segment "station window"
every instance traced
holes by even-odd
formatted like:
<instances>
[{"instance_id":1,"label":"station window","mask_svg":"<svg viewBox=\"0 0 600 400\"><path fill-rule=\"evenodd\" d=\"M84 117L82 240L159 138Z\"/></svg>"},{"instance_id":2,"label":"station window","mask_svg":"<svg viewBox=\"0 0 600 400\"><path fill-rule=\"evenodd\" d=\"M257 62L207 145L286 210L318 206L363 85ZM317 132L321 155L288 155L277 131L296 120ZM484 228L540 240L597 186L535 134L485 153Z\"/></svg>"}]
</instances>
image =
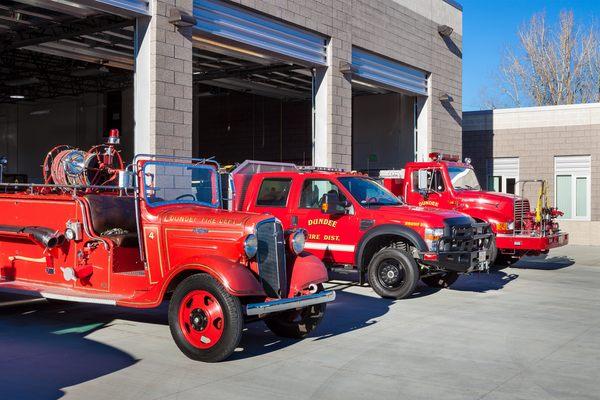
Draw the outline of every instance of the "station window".
<instances>
[{"instance_id":1,"label":"station window","mask_svg":"<svg viewBox=\"0 0 600 400\"><path fill-rule=\"evenodd\" d=\"M270 179L264 179L261 185L256 205L259 206L284 207L287 205L287 200L289 195L291 184L291 179L279 178L274 178Z\"/></svg>"},{"instance_id":2,"label":"station window","mask_svg":"<svg viewBox=\"0 0 600 400\"><path fill-rule=\"evenodd\" d=\"M557 156L555 159L555 204L558 209L564 213L562 219L580 219L587 220L590 218L591 160L590 156Z\"/></svg>"},{"instance_id":3,"label":"station window","mask_svg":"<svg viewBox=\"0 0 600 400\"><path fill-rule=\"evenodd\" d=\"M519 157L502 157L500 158L494 158L491 163L492 180L489 189L498 192L502 192L510 194L519 194L519 189L517 186L517 182L519 178Z\"/></svg>"}]
</instances>

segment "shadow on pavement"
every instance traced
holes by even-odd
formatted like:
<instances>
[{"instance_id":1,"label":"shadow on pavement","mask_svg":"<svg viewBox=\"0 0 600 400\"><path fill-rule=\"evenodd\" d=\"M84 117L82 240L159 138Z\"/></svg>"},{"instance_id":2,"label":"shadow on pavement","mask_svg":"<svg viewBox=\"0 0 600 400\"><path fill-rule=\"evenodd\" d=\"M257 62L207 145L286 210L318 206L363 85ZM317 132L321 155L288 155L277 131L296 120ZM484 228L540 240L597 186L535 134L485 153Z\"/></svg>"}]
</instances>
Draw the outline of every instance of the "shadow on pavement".
<instances>
[{"instance_id":1,"label":"shadow on pavement","mask_svg":"<svg viewBox=\"0 0 600 400\"><path fill-rule=\"evenodd\" d=\"M475 292L483 293L502 289L508 284L519 277L519 275L496 270L488 273L476 273L469 275L463 275L449 288L452 290Z\"/></svg>"},{"instance_id":2,"label":"shadow on pavement","mask_svg":"<svg viewBox=\"0 0 600 400\"><path fill-rule=\"evenodd\" d=\"M137 361L128 354L105 344L86 339L87 334L110 326L116 320L164 325L168 325L168 302L163 303L158 309L133 309L77 303L48 303L44 300L30 300L7 307L2 307L1 302L13 299L0 297L0 337L3 342L0 351L0 372L0 383L3 388L0 399L27 398L26 394L33 393L32 399L55 399L62 396L61 388L67 387L103 376L135 364ZM337 290L337 301L328 304L325 316L319 327L304 340L321 340L376 324L376 318L386 314L394 301ZM247 323L239 348L229 360L249 358L274 351L295 344L299 340L280 338L271 333L262 321ZM344 282L334 289L342 289L353 285ZM7 351L3 349L7 343L13 344Z\"/></svg>"},{"instance_id":3,"label":"shadow on pavement","mask_svg":"<svg viewBox=\"0 0 600 400\"><path fill-rule=\"evenodd\" d=\"M344 291L344 289L355 285L344 282L327 288L336 290L337 297L335 301L327 305L327 310L323 320L316 330L303 340L324 340L342 334L368 327L377 323L377 318L387 313L394 301L377 297L366 296ZM270 332L264 323L258 322L247 325L248 329L244 332L240 346L244 351L235 353L229 360L235 360L258 355L273 351L295 344L298 340L282 338L276 336Z\"/></svg>"},{"instance_id":4,"label":"shadow on pavement","mask_svg":"<svg viewBox=\"0 0 600 400\"><path fill-rule=\"evenodd\" d=\"M575 260L568 256L556 256L540 255L542 256L529 257L525 257L517 262L513 267L524 269L547 270L557 270L565 268L575 264Z\"/></svg>"},{"instance_id":5,"label":"shadow on pavement","mask_svg":"<svg viewBox=\"0 0 600 400\"><path fill-rule=\"evenodd\" d=\"M509 273L498 270L493 270L488 273L473 273L469 275L461 275L457 281L451 285L450 289L455 290L477 292L483 293L485 292L499 290L512 281L518 278L519 274ZM397 301L408 301L431 295L445 289L430 287L420 282L414 292L410 297ZM331 278L344 280L343 285L340 283L333 287L336 289L353 286L358 286L357 279L350 274L330 274Z\"/></svg>"},{"instance_id":6,"label":"shadow on pavement","mask_svg":"<svg viewBox=\"0 0 600 400\"><path fill-rule=\"evenodd\" d=\"M0 387L0 399L57 399L64 396L64 388L86 382L131 366L137 362L132 356L111 346L87 339L86 335L104 327L108 322L103 319L95 319L93 314L87 314L87 319L65 310L64 306L48 304L43 300L0 305ZM6 298L0 298L0 301L6 301Z\"/></svg>"}]
</instances>

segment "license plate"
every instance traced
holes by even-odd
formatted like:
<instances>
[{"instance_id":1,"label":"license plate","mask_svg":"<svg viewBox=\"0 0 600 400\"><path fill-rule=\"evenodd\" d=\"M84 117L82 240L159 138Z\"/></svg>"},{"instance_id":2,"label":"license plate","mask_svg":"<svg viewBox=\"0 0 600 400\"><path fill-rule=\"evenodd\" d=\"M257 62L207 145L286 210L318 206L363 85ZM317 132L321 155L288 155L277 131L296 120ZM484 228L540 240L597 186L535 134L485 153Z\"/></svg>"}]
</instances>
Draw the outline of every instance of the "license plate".
<instances>
[{"instance_id":1,"label":"license plate","mask_svg":"<svg viewBox=\"0 0 600 400\"><path fill-rule=\"evenodd\" d=\"M480 262L485 262L487 260L487 256L486 251L479 251L479 253L478 258Z\"/></svg>"},{"instance_id":2,"label":"license plate","mask_svg":"<svg viewBox=\"0 0 600 400\"><path fill-rule=\"evenodd\" d=\"M563 244L565 239L566 238L562 235L560 235L558 239L559 244Z\"/></svg>"}]
</instances>

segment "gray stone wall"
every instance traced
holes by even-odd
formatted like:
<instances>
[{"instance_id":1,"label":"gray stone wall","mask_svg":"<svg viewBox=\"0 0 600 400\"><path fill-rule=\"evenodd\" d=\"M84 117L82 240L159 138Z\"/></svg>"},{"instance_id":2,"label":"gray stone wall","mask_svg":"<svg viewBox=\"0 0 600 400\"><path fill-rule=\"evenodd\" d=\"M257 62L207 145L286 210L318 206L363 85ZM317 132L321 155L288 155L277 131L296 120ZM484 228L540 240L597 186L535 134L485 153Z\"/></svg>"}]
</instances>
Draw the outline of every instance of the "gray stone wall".
<instances>
[{"instance_id":1,"label":"gray stone wall","mask_svg":"<svg viewBox=\"0 0 600 400\"><path fill-rule=\"evenodd\" d=\"M192 150L192 28L176 28L168 21L171 8L176 7L192 15L192 0L151 0L150 9L153 14L145 31L140 28L141 47L138 54L135 96L139 109L139 121L136 121L136 153L151 153L181 156L191 156Z\"/></svg>"},{"instance_id":2,"label":"gray stone wall","mask_svg":"<svg viewBox=\"0 0 600 400\"><path fill-rule=\"evenodd\" d=\"M332 70L328 77L332 86L328 99L331 111L328 117L329 147L334 167L350 168L351 164L352 144L352 95L351 84L339 71L340 62L350 62L353 45L397 60L430 73L431 96L432 106L427 116L429 131L429 149L454 153L461 153L462 93L462 30L460 13L441 0L424 0L417 2L395 0L286 0L236 0L242 5L330 37L330 63ZM449 15L456 17L449 20L455 31L450 38L445 39L437 33L437 27ZM441 93L447 93L453 98L452 102L444 104L437 99ZM432 9L436 10L435 14L424 16L427 10L430 14Z\"/></svg>"}]
</instances>

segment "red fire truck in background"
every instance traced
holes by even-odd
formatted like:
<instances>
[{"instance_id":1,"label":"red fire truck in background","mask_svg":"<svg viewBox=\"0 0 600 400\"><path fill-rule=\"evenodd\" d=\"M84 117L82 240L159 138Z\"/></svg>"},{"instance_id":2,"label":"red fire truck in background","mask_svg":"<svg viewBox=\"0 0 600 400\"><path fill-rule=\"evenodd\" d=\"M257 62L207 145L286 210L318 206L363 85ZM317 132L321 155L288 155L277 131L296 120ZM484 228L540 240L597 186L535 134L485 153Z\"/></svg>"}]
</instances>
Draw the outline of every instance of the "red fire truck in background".
<instances>
[{"instance_id":1,"label":"red fire truck in background","mask_svg":"<svg viewBox=\"0 0 600 400\"><path fill-rule=\"evenodd\" d=\"M458 274L487 270L490 257L491 232L487 223L477 223L469 216L454 211L402 205L394 195L379 184L365 175L340 171L314 168L300 168L292 164L246 161L230 172L230 209L238 211L263 212L275 215L287 229L307 229L306 248L324 261L328 267L359 271L359 283L368 282L378 295L389 298L404 298L411 295L420 279L430 286L447 287L456 281Z\"/></svg>"},{"instance_id":2,"label":"red fire truck in background","mask_svg":"<svg viewBox=\"0 0 600 400\"><path fill-rule=\"evenodd\" d=\"M431 153L429 162L411 162L406 164L405 169L380 171L384 186L408 204L458 211L469 215L476 220L489 223L495 235L494 263L498 266L507 266L526 255L538 255L568 243L568 234L561 231L556 220L563 213L547 204L546 182L541 180L530 180L517 182L519 193L523 193L531 186L536 185L538 192L535 208L531 209L529 200L519 196L482 190L470 161L461 162L458 156L435 153Z\"/></svg>"},{"instance_id":3,"label":"red fire truck in background","mask_svg":"<svg viewBox=\"0 0 600 400\"><path fill-rule=\"evenodd\" d=\"M300 338L312 331L322 319L326 303L335 299L335 292L324 290L322 285L327 279L327 271L319 259L304 251L304 230L284 230L280 222L271 215L225 211L222 207L217 163L212 160L138 154L126 169L114 146L118 141L118 132L112 132L108 143L85 151L61 145L49 152L43 167L45 184L0 184L0 291L36 295L50 299L142 308L156 307L171 295L168 315L171 332L178 347L190 358L205 361L218 361L227 358L239 344L244 321L262 318L274 333L281 336Z\"/></svg>"}]
</instances>

